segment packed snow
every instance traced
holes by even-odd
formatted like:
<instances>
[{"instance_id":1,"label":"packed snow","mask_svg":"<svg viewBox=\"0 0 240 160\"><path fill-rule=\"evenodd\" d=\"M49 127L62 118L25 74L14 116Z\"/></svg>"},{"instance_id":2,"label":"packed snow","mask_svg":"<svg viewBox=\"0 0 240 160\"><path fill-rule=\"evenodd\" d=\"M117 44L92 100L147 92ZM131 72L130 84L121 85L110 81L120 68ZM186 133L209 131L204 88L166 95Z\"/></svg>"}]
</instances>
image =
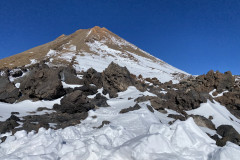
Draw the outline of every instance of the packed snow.
<instances>
[{"instance_id":1,"label":"packed snow","mask_svg":"<svg viewBox=\"0 0 240 160\"><path fill-rule=\"evenodd\" d=\"M223 94L228 92L230 92L226 90L221 93L217 94L219 95L213 96L213 93L217 90L215 89L209 93L213 98L219 97L223 96Z\"/></svg>"},{"instance_id":2,"label":"packed snow","mask_svg":"<svg viewBox=\"0 0 240 160\"><path fill-rule=\"evenodd\" d=\"M73 89L77 87L82 87L84 85L80 85L68 84L62 81L63 88L73 88Z\"/></svg>"},{"instance_id":3,"label":"packed snow","mask_svg":"<svg viewBox=\"0 0 240 160\"><path fill-rule=\"evenodd\" d=\"M223 148L215 146L215 141L208 137L206 133L194 123L192 117L185 121L177 121L169 127L168 122L173 120L167 117L167 115L156 111L153 113L149 111L146 105L150 103L148 101L140 103L141 109L122 114L118 114L120 110L135 105L134 99L143 95L148 95L155 96L151 93L138 91L135 87L130 87L124 92L120 92L118 97L107 101L110 107L102 107L94 111L89 111L89 115L87 119L83 120L81 124L63 129L55 130L50 129L46 130L41 128L38 133L31 132L27 134L25 131L19 131L13 136L8 136L5 142L0 144L0 159L43 159L54 160L58 159L67 160L71 159L84 160L125 160L129 159L142 160L156 159L173 160L238 160L240 156L240 147L232 143L228 143ZM101 128L96 128L104 121L110 121L110 124L105 125ZM217 103L208 102L213 108L215 104L219 106ZM129 97L134 98L129 100Z\"/></svg>"},{"instance_id":4,"label":"packed snow","mask_svg":"<svg viewBox=\"0 0 240 160\"><path fill-rule=\"evenodd\" d=\"M36 112L35 114L43 114L48 111L38 112L37 111L36 113L37 108L41 107L45 107L50 109L52 108L54 104L60 104L60 102L61 98L60 98L53 101L44 101L46 100L39 101L35 101L35 102L30 100L26 100L18 103L11 104L0 102L0 121L4 121L11 116L11 112L19 112L19 116L25 116L30 114L31 113Z\"/></svg>"},{"instance_id":5,"label":"packed snow","mask_svg":"<svg viewBox=\"0 0 240 160\"><path fill-rule=\"evenodd\" d=\"M202 103L199 108L193 110L187 111L188 114L199 115L206 117L204 118L209 118L209 116L211 116L213 117L212 121L215 125L217 127L223 124L225 124L232 125L240 134L240 120L233 115L227 110L225 106L223 106L219 103L215 101L213 102L212 103L209 99L206 103Z\"/></svg>"}]
</instances>

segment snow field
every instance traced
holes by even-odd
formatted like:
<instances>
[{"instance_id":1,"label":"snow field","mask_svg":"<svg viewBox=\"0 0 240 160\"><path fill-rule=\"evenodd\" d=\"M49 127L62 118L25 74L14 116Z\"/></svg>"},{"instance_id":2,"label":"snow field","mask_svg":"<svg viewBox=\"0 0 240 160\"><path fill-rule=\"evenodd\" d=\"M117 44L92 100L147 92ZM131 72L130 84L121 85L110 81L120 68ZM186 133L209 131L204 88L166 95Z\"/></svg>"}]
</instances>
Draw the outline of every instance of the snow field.
<instances>
[{"instance_id":1,"label":"snow field","mask_svg":"<svg viewBox=\"0 0 240 160\"><path fill-rule=\"evenodd\" d=\"M145 102L139 103L141 109L122 114L118 114L120 110L135 105L134 99L138 97L142 95L148 95L155 96L151 93L138 91L135 87L129 87L127 91L119 93L119 97L108 100L108 104L112 107L103 107L93 111L89 111L89 116L81 124L63 129L55 130L50 129L48 130L41 128L37 134L31 132L27 134L25 131L18 132L13 136L9 136L4 143L0 143L0 159L35 159L39 160L48 159L50 160L55 159L70 160L68 159L87 160L124 160L128 159L147 160L151 159L178 160L229 160L238 160L240 153L240 148L234 144L230 143L221 148L216 146L214 141L205 134L194 122L192 117L185 121L177 121L169 127L168 122L173 120L166 115L156 111L152 113L145 106L151 102ZM110 121L110 124L106 125L99 129L93 128L101 125L104 120ZM128 100L129 96L133 99Z\"/></svg>"}]
</instances>

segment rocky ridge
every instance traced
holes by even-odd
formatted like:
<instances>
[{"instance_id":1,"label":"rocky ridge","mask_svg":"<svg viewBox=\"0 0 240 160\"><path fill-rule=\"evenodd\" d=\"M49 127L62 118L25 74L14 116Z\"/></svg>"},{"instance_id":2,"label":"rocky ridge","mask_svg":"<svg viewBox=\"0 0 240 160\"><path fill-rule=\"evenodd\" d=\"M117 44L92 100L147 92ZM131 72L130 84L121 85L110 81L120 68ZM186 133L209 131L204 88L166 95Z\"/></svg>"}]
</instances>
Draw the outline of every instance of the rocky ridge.
<instances>
[{"instance_id":1,"label":"rocky ridge","mask_svg":"<svg viewBox=\"0 0 240 160\"><path fill-rule=\"evenodd\" d=\"M186 112L199 108L202 103L206 103L209 100L218 102L225 106L235 117L240 118L240 106L239 99L240 89L238 81L235 81L235 77L229 72L222 73L218 72L210 71L205 75L201 75L196 77L191 77L181 81L178 85L171 82L162 83L156 78L151 78L145 79L140 76L136 76L130 73L126 67L122 67L114 63L112 63L101 73L91 68L86 71L81 73L81 79L77 74L74 68L68 67L50 67L44 63L39 63L32 66L12 69L6 69L1 71L0 81L3 82L0 88L0 101L6 103L15 103L30 99L34 101L43 100L51 100L63 97L59 104L54 105L51 113L40 115L31 115L19 117L18 113L14 113L5 121L0 123L0 133L4 133L12 131L12 134L20 130L25 130L29 132L32 130L38 131L40 127L56 129L63 128L81 123L82 120L88 117L88 111L97 109L100 107L108 107L107 102L108 98L117 98L119 92L124 91L130 86L134 86L142 92L147 91L158 96L142 96L135 99L136 105L132 107L127 107L120 112L122 114L139 109L138 103L150 101L149 111L153 112L155 110L165 114L169 117L174 119L170 124L177 120L184 121L190 117L192 117L197 125L215 130L217 134L209 136L215 140L217 145L224 146L228 140L240 146L239 133L231 126L215 126L212 121L212 117L206 117L199 115L191 115ZM81 86L72 88L63 86L64 83L77 85ZM43 106L36 111L49 110ZM169 109L177 113L168 113Z\"/></svg>"}]
</instances>

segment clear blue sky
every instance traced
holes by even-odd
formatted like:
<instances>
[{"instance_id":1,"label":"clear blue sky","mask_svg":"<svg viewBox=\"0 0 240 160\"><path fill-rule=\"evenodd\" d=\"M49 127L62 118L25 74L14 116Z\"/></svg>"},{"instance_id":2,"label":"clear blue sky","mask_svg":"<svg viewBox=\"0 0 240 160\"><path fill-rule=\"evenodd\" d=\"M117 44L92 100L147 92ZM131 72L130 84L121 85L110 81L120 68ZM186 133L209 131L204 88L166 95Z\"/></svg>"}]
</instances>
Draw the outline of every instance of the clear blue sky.
<instances>
[{"instance_id":1,"label":"clear blue sky","mask_svg":"<svg viewBox=\"0 0 240 160\"><path fill-rule=\"evenodd\" d=\"M70 34L79 29L91 28L96 25L107 28L132 43L153 55L182 70L192 74L202 74L211 69L223 72L230 70L235 74L240 74L240 0L127 0L31 0L0 0L0 59L48 42L63 34Z\"/></svg>"}]
</instances>

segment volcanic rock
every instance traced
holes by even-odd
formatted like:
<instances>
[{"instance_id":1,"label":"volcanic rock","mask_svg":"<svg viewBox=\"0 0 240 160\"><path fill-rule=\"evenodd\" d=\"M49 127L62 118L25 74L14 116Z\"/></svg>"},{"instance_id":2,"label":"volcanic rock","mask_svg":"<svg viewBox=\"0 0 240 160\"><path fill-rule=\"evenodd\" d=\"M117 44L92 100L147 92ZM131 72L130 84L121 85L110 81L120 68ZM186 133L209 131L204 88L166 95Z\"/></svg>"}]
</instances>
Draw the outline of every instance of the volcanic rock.
<instances>
[{"instance_id":1,"label":"volcanic rock","mask_svg":"<svg viewBox=\"0 0 240 160\"><path fill-rule=\"evenodd\" d=\"M126 67L121 67L113 62L103 71L102 76L103 87L109 94L110 98L118 97L117 96L117 92L125 91L128 87L134 85L134 80L131 76L130 73Z\"/></svg>"}]
</instances>

